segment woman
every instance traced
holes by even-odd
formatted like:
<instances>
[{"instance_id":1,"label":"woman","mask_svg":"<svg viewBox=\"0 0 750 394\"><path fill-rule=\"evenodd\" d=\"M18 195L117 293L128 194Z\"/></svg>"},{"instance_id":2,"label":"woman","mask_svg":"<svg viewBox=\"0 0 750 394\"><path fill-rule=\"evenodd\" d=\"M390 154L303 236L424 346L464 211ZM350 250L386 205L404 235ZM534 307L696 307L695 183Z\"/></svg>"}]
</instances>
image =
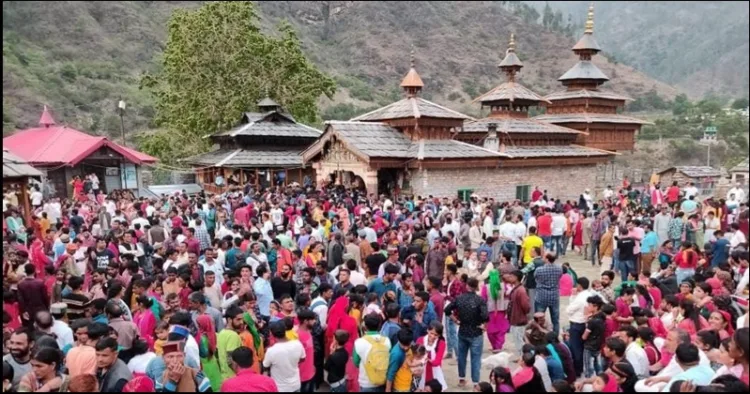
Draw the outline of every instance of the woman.
<instances>
[{"instance_id":1,"label":"woman","mask_svg":"<svg viewBox=\"0 0 750 394\"><path fill-rule=\"evenodd\" d=\"M417 344L424 346L427 352L427 361L423 375L419 385L420 390L424 388L426 382L435 379L441 383L444 391L448 389L444 376L442 368L442 363L446 348L446 343L443 337L443 325L437 321L433 321L430 325L427 335L418 339Z\"/></svg>"},{"instance_id":2,"label":"woman","mask_svg":"<svg viewBox=\"0 0 750 394\"><path fill-rule=\"evenodd\" d=\"M18 388L18 392L66 392L69 381L68 376L62 374L58 372L61 367L62 361L62 354L58 349L48 348L39 348L30 361L32 370L21 378Z\"/></svg>"},{"instance_id":3,"label":"woman","mask_svg":"<svg viewBox=\"0 0 750 394\"><path fill-rule=\"evenodd\" d=\"M729 354L734 360L736 365L742 365L742 372L740 379L744 384L749 385L750 359L750 330L746 327L741 329L740 329L735 332L729 345Z\"/></svg>"},{"instance_id":4,"label":"woman","mask_svg":"<svg viewBox=\"0 0 750 394\"><path fill-rule=\"evenodd\" d=\"M693 277L698 264L698 255L692 248L692 243L687 242L682 245L681 250L674 256L674 262L677 267L676 272L677 282L681 283Z\"/></svg>"},{"instance_id":5,"label":"woman","mask_svg":"<svg viewBox=\"0 0 750 394\"><path fill-rule=\"evenodd\" d=\"M495 392L506 392L508 393L515 392L515 388L514 388L511 374L509 369L501 367L495 367L491 372L490 377L490 381L494 383L496 388Z\"/></svg>"},{"instance_id":6,"label":"woman","mask_svg":"<svg viewBox=\"0 0 750 394\"><path fill-rule=\"evenodd\" d=\"M533 351L531 352L524 352L522 356L519 360L519 365L520 369L512 376L512 384L515 388L515 392L520 393L543 393L547 391L539 371L535 367L536 357Z\"/></svg>"},{"instance_id":7,"label":"woman","mask_svg":"<svg viewBox=\"0 0 750 394\"><path fill-rule=\"evenodd\" d=\"M88 199L87 198L84 192L84 183L80 178L79 176L75 176L73 180L69 184L73 186L73 190L75 198L80 202L86 201Z\"/></svg>"},{"instance_id":8,"label":"woman","mask_svg":"<svg viewBox=\"0 0 750 394\"><path fill-rule=\"evenodd\" d=\"M505 337L510 328L510 325L507 319L506 312L508 304L504 292L498 269L492 269L489 274L489 283L484 285L481 292L481 297L487 304L487 308L489 315L489 321L486 327L487 335L492 348L492 353L499 353L503 348L505 341Z\"/></svg>"},{"instance_id":9,"label":"woman","mask_svg":"<svg viewBox=\"0 0 750 394\"><path fill-rule=\"evenodd\" d=\"M638 330L638 335L643 348L647 356L650 366L653 366L661 360L661 353L656 345L654 341L656 337L654 331L649 327L640 327Z\"/></svg>"},{"instance_id":10,"label":"woman","mask_svg":"<svg viewBox=\"0 0 750 394\"><path fill-rule=\"evenodd\" d=\"M350 227L350 218L349 213L344 203L342 201L339 205L337 212L338 217L340 221L340 228L343 234L347 234Z\"/></svg>"},{"instance_id":11,"label":"woman","mask_svg":"<svg viewBox=\"0 0 750 394\"><path fill-rule=\"evenodd\" d=\"M349 332L349 339L344 347L348 354L352 354L355 340L359 338L359 333L357 324L354 318L349 315L349 310L352 306L347 296L340 296L329 310L325 335L325 343L326 357L328 356L334 342L334 333L340 329ZM350 392L355 392L359 391L358 382L358 368L354 366L353 361L349 360L346 367L347 390Z\"/></svg>"},{"instance_id":12,"label":"woman","mask_svg":"<svg viewBox=\"0 0 750 394\"><path fill-rule=\"evenodd\" d=\"M708 324L704 318L700 314L693 301L689 300L684 300L680 302L678 317L676 321L678 321L677 328L683 329L691 335L691 339L695 339L697 332L707 328Z\"/></svg>"},{"instance_id":13,"label":"woman","mask_svg":"<svg viewBox=\"0 0 750 394\"><path fill-rule=\"evenodd\" d=\"M680 283L679 289L680 291L676 296L679 301L688 300L693 301L693 287L692 283L688 281L685 281Z\"/></svg>"},{"instance_id":14,"label":"woman","mask_svg":"<svg viewBox=\"0 0 750 394\"><path fill-rule=\"evenodd\" d=\"M155 353L149 351L149 344L145 340L140 339L133 342L133 352L134 356L127 364L128 368L134 376L146 376L147 367L150 361L156 357Z\"/></svg>"},{"instance_id":15,"label":"woman","mask_svg":"<svg viewBox=\"0 0 750 394\"><path fill-rule=\"evenodd\" d=\"M716 310L718 311L711 312L708 320L709 328L717 332L719 336L722 341L730 338L734 333L732 326L730 313L720 310Z\"/></svg>"},{"instance_id":16,"label":"woman","mask_svg":"<svg viewBox=\"0 0 750 394\"><path fill-rule=\"evenodd\" d=\"M152 311L153 301L151 298L145 295L141 295L136 298L137 311L133 317L133 321L137 327L141 337L147 343L149 348L152 348L155 341L154 334L157 323L157 319Z\"/></svg>"},{"instance_id":17,"label":"woman","mask_svg":"<svg viewBox=\"0 0 750 394\"><path fill-rule=\"evenodd\" d=\"M615 378L620 388L620 391L626 393L635 393L635 385L638 380L638 378L631 364L626 361L622 362L618 362L611 366L609 370Z\"/></svg>"},{"instance_id":18,"label":"woman","mask_svg":"<svg viewBox=\"0 0 750 394\"><path fill-rule=\"evenodd\" d=\"M257 304L257 299L255 294L249 293L245 295L245 301L243 319L246 324L248 329L240 334L243 346L250 348L253 352L254 356L254 361L253 370L260 374L260 366L265 354L263 335L267 336L270 334L263 318L260 314Z\"/></svg>"},{"instance_id":19,"label":"woman","mask_svg":"<svg viewBox=\"0 0 750 394\"><path fill-rule=\"evenodd\" d=\"M730 344L733 338L729 338L722 341L718 351L720 351L718 360L722 365L716 372L712 380L720 376L727 375L732 375L738 378L741 378L743 370L742 365L736 362L730 355Z\"/></svg>"},{"instance_id":20,"label":"woman","mask_svg":"<svg viewBox=\"0 0 750 394\"><path fill-rule=\"evenodd\" d=\"M546 333L547 344L547 348L553 356L557 358L562 363L566 376L567 383L573 384L575 383L576 377L572 353L565 343L560 342L559 337L553 332Z\"/></svg>"},{"instance_id":21,"label":"woman","mask_svg":"<svg viewBox=\"0 0 750 394\"><path fill-rule=\"evenodd\" d=\"M17 241L25 246L27 238L27 235L22 218L19 216L19 212L14 209L10 209L10 215L6 219L7 230L11 232L16 235Z\"/></svg>"},{"instance_id":22,"label":"woman","mask_svg":"<svg viewBox=\"0 0 750 394\"><path fill-rule=\"evenodd\" d=\"M684 227L685 229L684 218L684 212L678 212L670 221L668 225L668 233L669 237L672 242L674 250L679 249L683 243L685 234Z\"/></svg>"},{"instance_id":23,"label":"woman","mask_svg":"<svg viewBox=\"0 0 750 394\"><path fill-rule=\"evenodd\" d=\"M711 368L715 371L719 369L722 366L719 359L721 353L719 348L721 341L717 332L709 329L703 330L697 333L694 343L697 348L704 352L710 363Z\"/></svg>"},{"instance_id":24,"label":"woman","mask_svg":"<svg viewBox=\"0 0 750 394\"><path fill-rule=\"evenodd\" d=\"M716 308L712 300L712 288L707 282L702 282L698 283L693 291L693 300L695 303L697 308L699 308L701 316L707 319L709 318L712 312L716 310Z\"/></svg>"},{"instance_id":25,"label":"woman","mask_svg":"<svg viewBox=\"0 0 750 394\"><path fill-rule=\"evenodd\" d=\"M125 288L119 280L115 280L112 284L108 290L107 294L107 298L112 302L116 303L120 307L123 312L123 318L129 321L133 321L133 316L129 307L123 300L125 293Z\"/></svg>"},{"instance_id":26,"label":"woman","mask_svg":"<svg viewBox=\"0 0 750 394\"><path fill-rule=\"evenodd\" d=\"M583 220L578 220L574 224L570 223L573 228L573 250L578 249L579 256L583 254Z\"/></svg>"},{"instance_id":27,"label":"woman","mask_svg":"<svg viewBox=\"0 0 750 394\"><path fill-rule=\"evenodd\" d=\"M672 241L668 240L662 243L659 254L659 259L660 269L666 269L670 265L673 260L674 256L673 246Z\"/></svg>"},{"instance_id":28,"label":"woman","mask_svg":"<svg viewBox=\"0 0 750 394\"><path fill-rule=\"evenodd\" d=\"M214 392L220 392L222 381L222 377L218 362L218 358L216 353L217 349L216 331L214 325L212 317L207 314L201 314L196 319L197 332L195 337L199 345L199 353L202 370L211 383L212 388Z\"/></svg>"}]
</instances>

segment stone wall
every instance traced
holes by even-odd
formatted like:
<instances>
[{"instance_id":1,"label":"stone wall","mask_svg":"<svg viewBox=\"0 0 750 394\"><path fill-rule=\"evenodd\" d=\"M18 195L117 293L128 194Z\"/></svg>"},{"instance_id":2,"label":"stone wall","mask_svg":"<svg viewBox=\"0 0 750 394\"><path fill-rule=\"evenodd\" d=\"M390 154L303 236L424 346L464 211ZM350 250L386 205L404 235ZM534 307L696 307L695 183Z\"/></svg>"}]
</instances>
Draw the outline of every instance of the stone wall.
<instances>
[{"instance_id":1,"label":"stone wall","mask_svg":"<svg viewBox=\"0 0 750 394\"><path fill-rule=\"evenodd\" d=\"M481 197L491 197L501 201L510 201L516 198L516 186L530 185L530 192L537 186L542 190L548 190L548 195L565 200L577 200L580 194L586 189L594 189L596 182L596 165L572 165L559 167L484 168L446 169L433 169L411 170L410 185L415 195L454 198L458 196L459 189L470 189Z\"/></svg>"}]
</instances>

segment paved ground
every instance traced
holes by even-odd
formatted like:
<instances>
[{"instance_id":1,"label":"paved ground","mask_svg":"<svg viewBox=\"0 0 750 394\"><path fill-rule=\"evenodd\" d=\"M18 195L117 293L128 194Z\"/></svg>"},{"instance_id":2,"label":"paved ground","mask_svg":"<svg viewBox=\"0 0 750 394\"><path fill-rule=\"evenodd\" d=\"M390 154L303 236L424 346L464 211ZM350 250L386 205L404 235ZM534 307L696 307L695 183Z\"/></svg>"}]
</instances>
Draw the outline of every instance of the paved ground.
<instances>
[{"instance_id":1,"label":"paved ground","mask_svg":"<svg viewBox=\"0 0 750 394\"><path fill-rule=\"evenodd\" d=\"M578 277L586 277L592 281L600 277L600 268L591 266L590 261L585 261L578 253L569 251L566 256L557 261L560 264L568 262L578 275ZM458 388L458 373L457 360L454 358L443 361L443 370L447 382L449 386L449 391L463 391L467 392L472 391L470 376L470 369L467 362L467 373L468 385L463 389ZM560 324L561 330L566 330L568 325L568 317L565 312L569 302L569 297L562 297L561 301ZM518 352L510 341L506 341L506 345L503 351L512 353L517 359ZM482 365L481 376L482 381L489 381L490 367ZM484 353L483 358L492 355L489 343L485 335Z\"/></svg>"}]
</instances>

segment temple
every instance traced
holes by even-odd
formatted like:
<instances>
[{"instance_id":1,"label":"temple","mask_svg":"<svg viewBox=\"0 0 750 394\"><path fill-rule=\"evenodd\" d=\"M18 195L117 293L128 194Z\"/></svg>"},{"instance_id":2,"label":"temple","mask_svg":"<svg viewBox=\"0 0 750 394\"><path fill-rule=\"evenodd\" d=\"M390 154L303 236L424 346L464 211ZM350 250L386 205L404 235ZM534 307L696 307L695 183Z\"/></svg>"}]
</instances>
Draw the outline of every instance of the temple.
<instances>
[{"instance_id":1,"label":"temple","mask_svg":"<svg viewBox=\"0 0 750 394\"><path fill-rule=\"evenodd\" d=\"M635 137L642 125L652 123L617 113L630 98L599 88L610 79L592 62L592 57L602 50L594 37L594 9L592 4L589 8L583 36L571 50L579 57L579 61L558 79L566 89L547 95L541 105L546 108L546 113L533 119L585 132L577 137L576 142L582 146L617 151L633 151L635 144Z\"/></svg>"},{"instance_id":2,"label":"temple","mask_svg":"<svg viewBox=\"0 0 750 394\"><path fill-rule=\"evenodd\" d=\"M292 182L304 183L305 178L311 181L314 175L311 168L303 168L300 153L321 135L321 131L298 122L272 99L267 97L256 104L259 111L244 113L237 127L208 136L218 149L210 152L184 159L195 168L198 183L208 191L221 193L231 186L254 184L258 187L267 187L271 185L285 185Z\"/></svg>"}]
</instances>

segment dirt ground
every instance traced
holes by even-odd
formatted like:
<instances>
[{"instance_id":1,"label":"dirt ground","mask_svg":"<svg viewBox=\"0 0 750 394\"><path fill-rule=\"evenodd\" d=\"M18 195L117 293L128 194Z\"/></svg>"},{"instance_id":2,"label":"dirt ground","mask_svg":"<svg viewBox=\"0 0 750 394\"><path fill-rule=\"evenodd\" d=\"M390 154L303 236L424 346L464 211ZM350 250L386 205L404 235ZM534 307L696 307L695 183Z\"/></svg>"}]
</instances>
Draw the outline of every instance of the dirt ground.
<instances>
[{"instance_id":1,"label":"dirt ground","mask_svg":"<svg viewBox=\"0 0 750 394\"><path fill-rule=\"evenodd\" d=\"M600 278L600 266L592 267L590 261L586 261L576 252L567 251L567 255L558 260L557 264L568 262L578 275L578 277L586 277L592 281ZM467 359L467 375L468 385L463 389L458 387L458 370L456 357L443 361L443 371L450 391L455 392L472 392L469 361ZM568 326L568 317L565 311L569 303L569 297L561 297L560 322L561 330L566 330ZM520 350L514 349L513 341L507 340L503 351L511 353L513 360L517 359ZM489 382L490 366L482 365L481 374L481 380ZM489 342L485 335L485 341L482 359L492 355Z\"/></svg>"}]
</instances>

